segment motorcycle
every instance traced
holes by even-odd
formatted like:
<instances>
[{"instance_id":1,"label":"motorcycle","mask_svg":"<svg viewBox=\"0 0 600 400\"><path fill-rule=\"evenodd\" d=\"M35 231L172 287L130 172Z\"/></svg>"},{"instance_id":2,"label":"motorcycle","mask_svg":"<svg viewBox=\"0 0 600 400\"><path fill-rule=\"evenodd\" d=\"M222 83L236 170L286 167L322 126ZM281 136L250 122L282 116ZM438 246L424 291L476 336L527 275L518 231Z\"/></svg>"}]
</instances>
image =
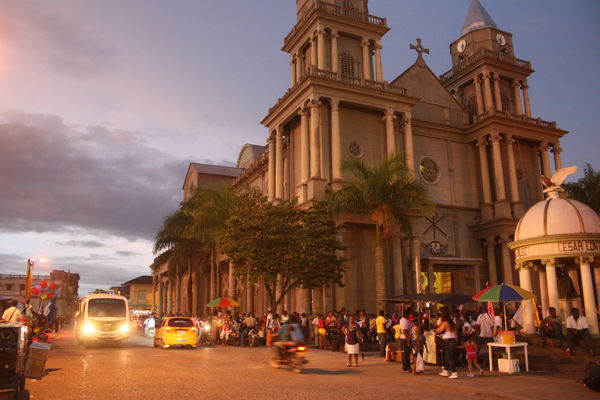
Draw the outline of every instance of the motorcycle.
<instances>
[{"instance_id":1,"label":"motorcycle","mask_svg":"<svg viewBox=\"0 0 600 400\"><path fill-rule=\"evenodd\" d=\"M309 349L304 344L300 344L289 346L276 343L272 349L273 354L270 360L270 365L274 368L282 368L283 366L287 366L291 367L293 372L300 373L304 372L304 366L308 361L305 356L305 352Z\"/></svg>"}]
</instances>

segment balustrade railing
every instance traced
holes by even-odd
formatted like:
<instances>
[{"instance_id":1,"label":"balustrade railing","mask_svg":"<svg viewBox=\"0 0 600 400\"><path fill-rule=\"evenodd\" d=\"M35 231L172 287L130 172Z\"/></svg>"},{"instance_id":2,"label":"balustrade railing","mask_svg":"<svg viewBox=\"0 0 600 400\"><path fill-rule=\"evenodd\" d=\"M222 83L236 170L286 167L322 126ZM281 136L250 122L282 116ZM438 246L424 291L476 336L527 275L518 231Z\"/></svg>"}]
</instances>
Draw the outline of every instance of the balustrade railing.
<instances>
[{"instance_id":1,"label":"balustrade railing","mask_svg":"<svg viewBox=\"0 0 600 400\"><path fill-rule=\"evenodd\" d=\"M493 116L498 116L516 121L520 121L539 126L549 128L556 129L557 125L555 121L547 121L540 118L531 118L524 115L516 115L511 112L507 111L502 111L490 110L492 111L487 111L479 115L474 116L472 125Z\"/></svg>"},{"instance_id":2,"label":"balustrade railing","mask_svg":"<svg viewBox=\"0 0 600 400\"><path fill-rule=\"evenodd\" d=\"M347 7L345 7L333 4L320 0L315 0L310 9L307 9L291 31L283 41L286 45L302 24L314 11L318 10L329 14L342 16L365 22L374 25L383 27L387 27L387 19L379 17Z\"/></svg>"},{"instance_id":3,"label":"balustrade railing","mask_svg":"<svg viewBox=\"0 0 600 400\"><path fill-rule=\"evenodd\" d=\"M472 55L464 58L461 62L450 70L440 76L441 81L445 81L449 80L459 73L473 65L484 58L488 58L503 62L507 64L515 65L519 67L531 69L531 64L530 62L513 57L506 54L486 49L481 49Z\"/></svg>"}]
</instances>

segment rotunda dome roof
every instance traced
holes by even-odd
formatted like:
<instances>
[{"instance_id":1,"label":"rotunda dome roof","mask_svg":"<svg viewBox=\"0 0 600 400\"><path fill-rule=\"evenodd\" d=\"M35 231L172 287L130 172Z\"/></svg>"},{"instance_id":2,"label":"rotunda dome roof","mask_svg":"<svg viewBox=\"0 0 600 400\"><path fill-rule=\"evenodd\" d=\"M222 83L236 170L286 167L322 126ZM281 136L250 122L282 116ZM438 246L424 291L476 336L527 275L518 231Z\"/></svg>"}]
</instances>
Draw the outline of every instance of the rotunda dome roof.
<instances>
[{"instance_id":1,"label":"rotunda dome roof","mask_svg":"<svg viewBox=\"0 0 600 400\"><path fill-rule=\"evenodd\" d=\"M585 204L575 200L562 197L551 196L545 200L537 203L528 210L518 223L515 233L515 241L539 237L549 235L594 233L600 234L600 218L596 212Z\"/></svg>"}]
</instances>

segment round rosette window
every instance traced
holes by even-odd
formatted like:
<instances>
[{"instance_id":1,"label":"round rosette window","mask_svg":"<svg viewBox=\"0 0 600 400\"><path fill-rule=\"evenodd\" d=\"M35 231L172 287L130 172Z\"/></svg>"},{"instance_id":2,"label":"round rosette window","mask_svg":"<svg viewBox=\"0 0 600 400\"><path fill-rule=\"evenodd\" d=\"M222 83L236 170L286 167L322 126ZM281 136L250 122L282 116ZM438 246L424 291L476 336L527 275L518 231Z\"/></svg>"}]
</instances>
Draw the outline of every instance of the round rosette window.
<instances>
[{"instance_id":1,"label":"round rosette window","mask_svg":"<svg viewBox=\"0 0 600 400\"><path fill-rule=\"evenodd\" d=\"M354 141L350 143L349 148L350 155L355 158L360 158L362 157L364 153L363 148L356 142Z\"/></svg>"},{"instance_id":2,"label":"round rosette window","mask_svg":"<svg viewBox=\"0 0 600 400\"><path fill-rule=\"evenodd\" d=\"M429 158L424 158L419 165L419 174L423 180L427 183L433 184L438 182L440 175L439 167L433 159Z\"/></svg>"}]
</instances>

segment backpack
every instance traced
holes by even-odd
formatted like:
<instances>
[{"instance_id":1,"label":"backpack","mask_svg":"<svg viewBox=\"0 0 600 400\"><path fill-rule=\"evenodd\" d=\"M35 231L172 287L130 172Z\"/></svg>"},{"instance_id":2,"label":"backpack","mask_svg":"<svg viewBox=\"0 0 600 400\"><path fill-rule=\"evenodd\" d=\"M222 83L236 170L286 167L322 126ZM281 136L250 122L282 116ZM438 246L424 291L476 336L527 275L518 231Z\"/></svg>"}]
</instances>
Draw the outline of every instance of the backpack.
<instances>
[{"instance_id":1,"label":"backpack","mask_svg":"<svg viewBox=\"0 0 600 400\"><path fill-rule=\"evenodd\" d=\"M582 382L589 388L595 391L600 391L600 364L596 362L590 362L587 366L585 372L585 377Z\"/></svg>"}]
</instances>

